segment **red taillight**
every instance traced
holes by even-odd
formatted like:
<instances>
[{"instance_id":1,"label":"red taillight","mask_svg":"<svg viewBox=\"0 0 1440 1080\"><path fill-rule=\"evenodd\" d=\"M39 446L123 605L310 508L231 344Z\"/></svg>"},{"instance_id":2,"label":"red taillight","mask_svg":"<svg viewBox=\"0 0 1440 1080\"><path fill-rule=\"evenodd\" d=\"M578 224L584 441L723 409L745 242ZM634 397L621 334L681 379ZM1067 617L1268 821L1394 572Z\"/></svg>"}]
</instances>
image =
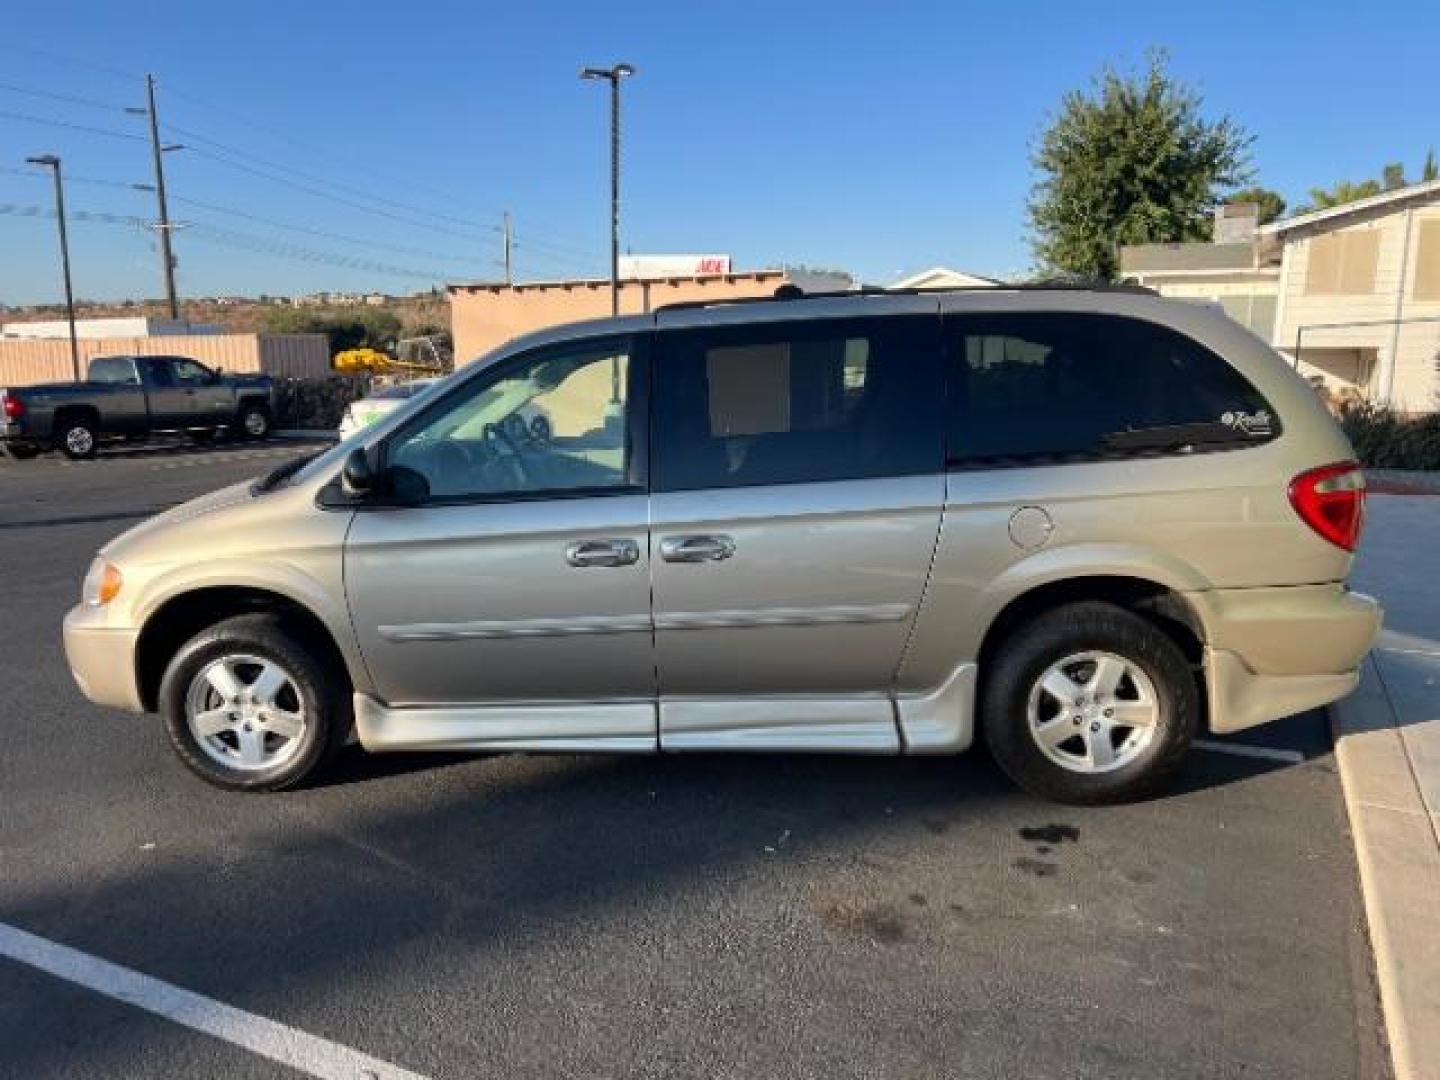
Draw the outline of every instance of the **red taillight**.
<instances>
[{"instance_id":1,"label":"red taillight","mask_svg":"<svg viewBox=\"0 0 1440 1080\"><path fill-rule=\"evenodd\" d=\"M7 419L18 419L24 415L25 407L24 402L5 391L0 391L0 408Z\"/></svg>"},{"instance_id":2,"label":"red taillight","mask_svg":"<svg viewBox=\"0 0 1440 1080\"><path fill-rule=\"evenodd\" d=\"M1306 472L1294 478L1289 487L1289 498L1298 515L1323 538L1348 551L1354 551L1358 543L1364 520L1365 479L1359 464L1352 460L1323 466Z\"/></svg>"}]
</instances>

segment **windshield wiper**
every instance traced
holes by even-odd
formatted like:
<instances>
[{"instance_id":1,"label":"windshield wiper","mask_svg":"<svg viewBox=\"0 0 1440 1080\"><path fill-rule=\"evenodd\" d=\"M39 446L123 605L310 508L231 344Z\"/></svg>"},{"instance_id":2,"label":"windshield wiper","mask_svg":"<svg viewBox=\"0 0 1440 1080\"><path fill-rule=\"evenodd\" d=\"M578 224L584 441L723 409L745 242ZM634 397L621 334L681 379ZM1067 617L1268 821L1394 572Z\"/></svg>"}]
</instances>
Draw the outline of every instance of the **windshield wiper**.
<instances>
[{"instance_id":1,"label":"windshield wiper","mask_svg":"<svg viewBox=\"0 0 1440 1080\"><path fill-rule=\"evenodd\" d=\"M308 464L319 456L324 451L317 451L296 458L284 463L257 481L252 487L252 492L256 494L267 492L281 486Z\"/></svg>"}]
</instances>

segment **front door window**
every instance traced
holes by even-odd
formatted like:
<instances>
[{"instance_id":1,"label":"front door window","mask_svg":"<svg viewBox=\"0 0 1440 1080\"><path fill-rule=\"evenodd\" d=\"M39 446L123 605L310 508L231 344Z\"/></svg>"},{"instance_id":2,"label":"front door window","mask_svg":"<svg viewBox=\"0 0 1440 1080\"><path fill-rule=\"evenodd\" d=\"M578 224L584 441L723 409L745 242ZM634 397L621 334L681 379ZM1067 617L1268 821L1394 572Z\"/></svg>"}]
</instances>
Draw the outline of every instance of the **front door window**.
<instances>
[{"instance_id":1,"label":"front door window","mask_svg":"<svg viewBox=\"0 0 1440 1080\"><path fill-rule=\"evenodd\" d=\"M630 358L626 342L557 347L533 353L504 368L497 378L476 380L474 389L453 395L426 414L392 444L387 463L412 470L424 478L432 499L446 500L616 489L632 487L631 442L627 416Z\"/></svg>"}]
</instances>

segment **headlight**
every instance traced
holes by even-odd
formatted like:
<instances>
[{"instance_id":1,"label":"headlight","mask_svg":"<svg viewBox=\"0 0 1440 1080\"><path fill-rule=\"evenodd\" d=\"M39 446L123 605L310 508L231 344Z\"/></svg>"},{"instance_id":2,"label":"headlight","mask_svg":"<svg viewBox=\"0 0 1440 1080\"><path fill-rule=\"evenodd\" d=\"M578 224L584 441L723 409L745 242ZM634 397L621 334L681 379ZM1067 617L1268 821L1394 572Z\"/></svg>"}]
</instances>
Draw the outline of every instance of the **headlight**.
<instances>
[{"instance_id":1,"label":"headlight","mask_svg":"<svg viewBox=\"0 0 1440 1080\"><path fill-rule=\"evenodd\" d=\"M97 556L93 561L85 577L82 589L82 602L90 606L104 606L117 596L123 584L123 578L119 569L102 557Z\"/></svg>"}]
</instances>

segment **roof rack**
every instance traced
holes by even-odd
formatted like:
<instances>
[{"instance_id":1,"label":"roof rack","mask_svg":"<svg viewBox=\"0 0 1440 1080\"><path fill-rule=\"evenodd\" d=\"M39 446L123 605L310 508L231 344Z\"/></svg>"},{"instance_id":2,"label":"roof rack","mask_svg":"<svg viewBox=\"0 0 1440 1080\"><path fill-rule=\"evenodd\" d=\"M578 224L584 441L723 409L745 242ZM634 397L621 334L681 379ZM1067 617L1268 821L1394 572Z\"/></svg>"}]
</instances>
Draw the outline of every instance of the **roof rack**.
<instances>
[{"instance_id":1,"label":"roof rack","mask_svg":"<svg viewBox=\"0 0 1440 1080\"><path fill-rule=\"evenodd\" d=\"M679 301L661 305L653 309L653 313L751 304L826 299L839 299L872 296L908 296L934 294L1005 291L1059 291L1121 293L1158 296L1158 291L1149 287L1132 283L1080 282L1057 279L1013 284L887 288L878 286L861 286L850 290L805 292L792 284L782 284L771 295Z\"/></svg>"}]
</instances>

